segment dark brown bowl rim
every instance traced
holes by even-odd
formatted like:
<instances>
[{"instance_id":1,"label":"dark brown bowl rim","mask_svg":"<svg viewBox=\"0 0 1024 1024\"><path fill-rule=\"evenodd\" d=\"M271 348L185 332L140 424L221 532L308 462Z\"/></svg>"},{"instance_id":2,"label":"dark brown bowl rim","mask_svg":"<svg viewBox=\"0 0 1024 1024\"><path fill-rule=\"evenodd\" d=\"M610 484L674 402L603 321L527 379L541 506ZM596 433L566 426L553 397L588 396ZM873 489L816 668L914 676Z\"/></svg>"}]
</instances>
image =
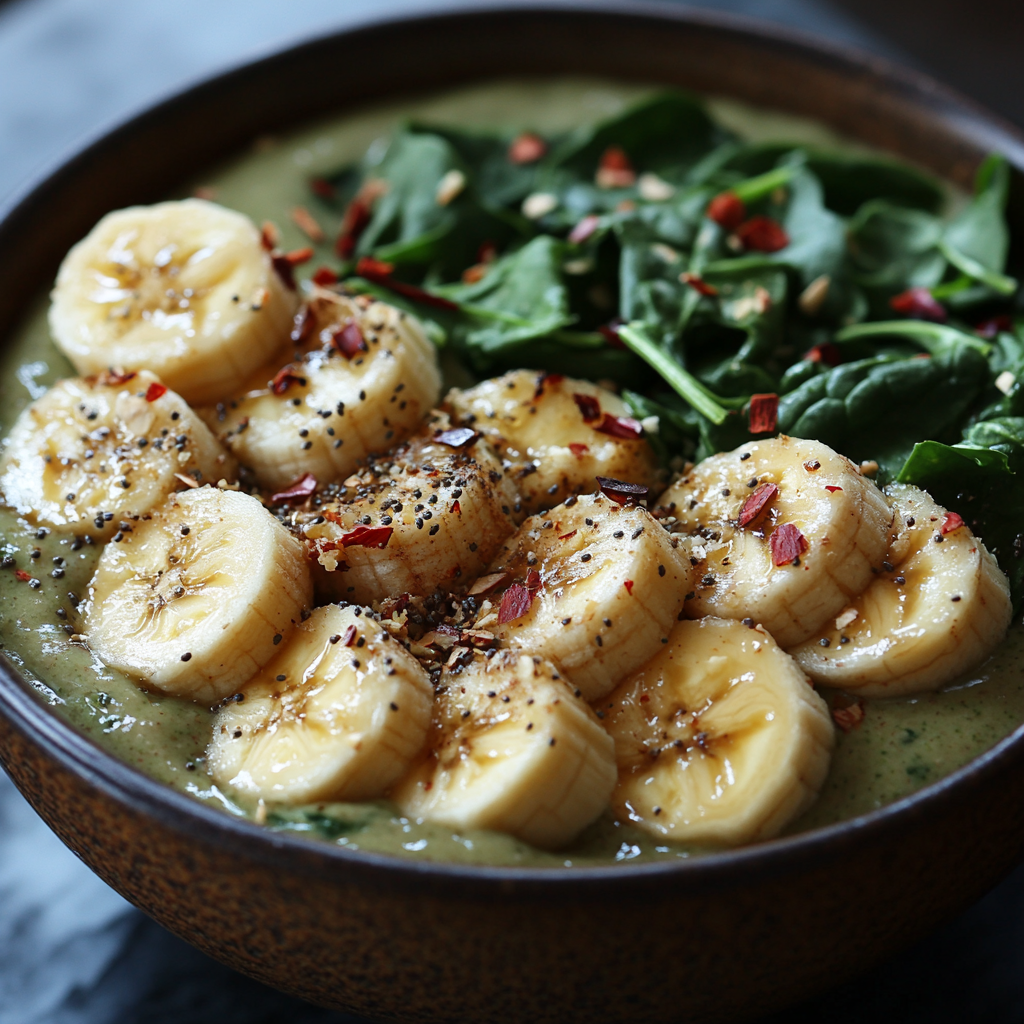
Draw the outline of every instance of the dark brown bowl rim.
<instances>
[{"instance_id":1,"label":"dark brown bowl rim","mask_svg":"<svg viewBox=\"0 0 1024 1024\"><path fill-rule=\"evenodd\" d=\"M153 779L112 755L48 708L5 655L0 655L0 708L14 727L64 767L118 802L202 844L212 842L250 858L321 874L347 870L417 890L457 883L463 896L534 895L547 899L570 890L600 888L602 900L623 898L639 889L663 884L669 875L676 888L705 891L727 887L741 874L746 880L796 872L830 850L834 854L899 830L986 785L1024 758L1024 724L961 768L909 795L869 813L804 832L729 851L651 863L562 867L493 866L416 860L340 846L266 828L212 808ZM21 213L44 198L49 187L74 174L75 167L177 107L201 101L204 93L227 81L331 40L395 27L506 15L610 15L656 27L660 21L709 29L788 53L807 63L823 62L871 77L893 91L910 94L930 106L944 108L958 123L958 131L976 144L998 149L1019 169L1024 169L1024 136L976 104L921 73L897 66L885 59L742 16L688 9L662 3L628 3L621 0L552 0L519 4L487 0L445 9L361 20L350 28L314 36L198 80L97 133L28 184L0 212L0 245L16 227Z\"/></svg>"}]
</instances>

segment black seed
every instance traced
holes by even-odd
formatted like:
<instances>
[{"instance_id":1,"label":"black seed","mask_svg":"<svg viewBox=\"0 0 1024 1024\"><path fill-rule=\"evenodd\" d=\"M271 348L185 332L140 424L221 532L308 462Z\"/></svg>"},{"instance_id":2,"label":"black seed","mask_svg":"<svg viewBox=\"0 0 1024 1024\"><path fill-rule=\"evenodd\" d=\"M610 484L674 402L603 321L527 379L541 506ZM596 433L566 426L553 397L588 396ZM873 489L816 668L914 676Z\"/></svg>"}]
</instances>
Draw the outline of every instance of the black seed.
<instances>
[{"instance_id":1,"label":"black seed","mask_svg":"<svg viewBox=\"0 0 1024 1024\"><path fill-rule=\"evenodd\" d=\"M745 461L751 457L751 453L747 452L743 452L740 456L741 461Z\"/></svg>"},{"instance_id":2,"label":"black seed","mask_svg":"<svg viewBox=\"0 0 1024 1024\"><path fill-rule=\"evenodd\" d=\"M894 578L894 582L899 585L905 584L906 581L904 576L901 575Z\"/></svg>"},{"instance_id":3,"label":"black seed","mask_svg":"<svg viewBox=\"0 0 1024 1024\"><path fill-rule=\"evenodd\" d=\"M276 681L281 682L287 681L286 680L287 676L284 674L280 674L276 676Z\"/></svg>"},{"instance_id":4,"label":"black seed","mask_svg":"<svg viewBox=\"0 0 1024 1024\"><path fill-rule=\"evenodd\" d=\"M180 660L183 662L187 662L191 660L192 656L191 652L186 652L181 656Z\"/></svg>"},{"instance_id":5,"label":"black seed","mask_svg":"<svg viewBox=\"0 0 1024 1024\"><path fill-rule=\"evenodd\" d=\"M283 638L281 634L276 634L273 639L273 645L277 645L281 642L282 638Z\"/></svg>"},{"instance_id":6,"label":"black seed","mask_svg":"<svg viewBox=\"0 0 1024 1024\"><path fill-rule=\"evenodd\" d=\"M659 564L658 568L659 576L664 577L666 573L665 565Z\"/></svg>"},{"instance_id":7,"label":"black seed","mask_svg":"<svg viewBox=\"0 0 1024 1024\"><path fill-rule=\"evenodd\" d=\"M950 599L954 602L958 602L962 599L960 595L955 595Z\"/></svg>"},{"instance_id":8,"label":"black seed","mask_svg":"<svg viewBox=\"0 0 1024 1024\"><path fill-rule=\"evenodd\" d=\"M635 540L643 533L644 527L641 526L635 530L631 536L631 539Z\"/></svg>"},{"instance_id":9,"label":"black seed","mask_svg":"<svg viewBox=\"0 0 1024 1024\"><path fill-rule=\"evenodd\" d=\"M623 531L620 530L613 533L613 537L616 539L621 539L624 535Z\"/></svg>"},{"instance_id":10,"label":"black seed","mask_svg":"<svg viewBox=\"0 0 1024 1024\"><path fill-rule=\"evenodd\" d=\"M180 529L181 536L187 536L190 532L190 527L186 525L182 525Z\"/></svg>"},{"instance_id":11,"label":"black seed","mask_svg":"<svg viewBox=\"0 0 1024 1024\"><path fill-rule=\"evenodd\" d=\"M566 617L561 620L561 624L564 626L570 625L571 621L571 617Z\"/></svg>"},{"instance_id":12,"label":"black seed","mask_svg":"<svg viewBox=\"0 0 1024 1024\"><path fill-rule=\"evenodd\" d=\"M596 638L596 642L598 646L603 646L603 639L601 635L597 635Z\"/></svg>"},{"instance_id":13,"label":"black seed","mask_svg":"<svg viewBox=\"0 0 1024 1024\"><path fill-rule=\"evenodd\" d=\"M329 641L332 645L338 643L341 639L340 635L337 634L330 636Z\"/></svg>"},{"instance_id":14,"label":"black seed","mask_svg":"<svg viewBox=\"0 0 1024 1024\"><path fill-rule=\"evenodd\" d=\"M589 561L592 557L590 553L585 553L581 555L581 562L585 562Z\"/></svg>"},{"instance_id":15,"label":"black seed","mask_svg":"<svg viewBox=\"0 0 1024 1024\"><path fill-rule=\"evenodd\" d=\"M823 647L830 647L830 642L828 638L823 638L819 640L819 645Z\"/></svg>"},{"instance_id":16,"label":"black seed","mask_svg":"<svg viewBox=\"0 0 1024 1024\"><path fill-rule=\"evenodd\" d=\"M439 524L434 524L429 531L429 535L433 536L438 532L439 528Z\"/></svg>"}]
</instances>

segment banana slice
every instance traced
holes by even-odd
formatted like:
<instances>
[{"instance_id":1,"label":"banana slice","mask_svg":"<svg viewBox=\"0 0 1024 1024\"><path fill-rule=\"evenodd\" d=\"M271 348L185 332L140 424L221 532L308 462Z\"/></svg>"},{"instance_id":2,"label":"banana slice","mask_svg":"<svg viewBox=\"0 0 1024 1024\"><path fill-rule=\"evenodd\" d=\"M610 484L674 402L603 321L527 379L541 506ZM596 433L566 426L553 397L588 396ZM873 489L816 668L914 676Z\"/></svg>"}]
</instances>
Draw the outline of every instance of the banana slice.
<instances>
[{"instance_id":1,"label":"banana slice","mask_svg":"<svg viewBox=\"0 0 1024 1024\"><path fill-rule=\"evenodd\" d=\"M819 442L780 436L773 439L748 443L735 450L706 459L664 493L657 503L676 517L676 528L695 535L706 556L694 596L686 603L688 616L714 615L739 619L750 618L763 625L784 648L809 638L868 585L893 539L893 513L882 493L846 459Z\"/></svg>"},{"instance_id":2,"label":"banana slice","mask_svg":"<svg viewBox=\"0 0 1024 1024\"><path fill-rule=\"evenodd\" d=\"M735 621L710 617L678 623L667 646L601 704L605 726L614 738L619 777L611 805L619 817L655 835L680 842L731 846L772 837L813 803L827 775L835 733L825 702L816 694L794 661L763 631Z\"/></svg>"},{"instance_id":3,"label":"banana slice","mask_svg":"<svg viewBox=\"0 0 1024 1024\"><path fill-rule=\"evenodd\" d=\"M436 701L429 756L393 791L392 798L407 816L438 821L456 829L489 829L508 833L541 848L556 848L569 842L605 809L616 777L612 742L589 707L577 697L548 662L503 650L489 660L479 655L458 675L445 675Z\"/></svg>"},{"instance_id":4,"label":"banana slice","mask_svg":"<svg viewBox=\"0 0 1024 1024\"><path fill-rule=\"evenodd\" d=\"M558 507L527 520L494 559L489 573L502 575L490 602L496 607L476 622L520 650L537 654L553 662L589 702L604 696L624 677L650 659L671 631L694 577L687 550L641 507L620 505L602 494L570 498Z\"/></svg>"},{"instance_id":5,"label":"banana slice","mask_svg":"<svg viewBox=\"0 0 1024 1024\"><path fill-rule=\"evenodd\" d=\"M790 651L806 672L822 685L840 688L870 697L900 696L939 688L984 660L1004 637L1012 616L1008 582L989 552L963 521L937 504L926 492L907 485L894 485L886 490L896 509L899 534L872 583L818 633Z\"/></svg>"},{"instance_id":6,"label":"banana slice","mask_svg":"<svg viewBox=\"0 0 1024 1024\"><path fill-rule=\"evenodd\" d=\"M86 238L70 249L59 270L50 308L50 329L56 342L82 375L97 374L111 366L151 370L191 404L215 402L233 390L246 374L272 357L286 341L299 297L278 275L253 223L241 214L202 200L189 199L115 211L102 219Z\"/></svg>"},{"instance_id":7,"label":"banana slice","mask_svg":"<svg viewBox=\"0 0 1024 1024\"><path fill-rule=\"evenodd\" d=\"M84 611L89 646L108 665L128 673L153 689L209 703L233 693L271 659L279 643L290 634L311 601L311 578L301 544L255 499L242 493L205 487L175 495L126 533L120 542L108 544L100 557Z\"/></svg>"},{"instance_id":8,"label":"banana slice","mask_svg":"<svg viewBox=\"0 0 1024 1024\"><path fill-rule=\"evenodd\" d=\"M568 495L593 490L597 475L652 486L657 482L658 464L636 421L629 418L629 410L615 394L590 382L520 369L486 381L469 390L452 389L445 399L457 419L480 430L504 458L512 463L512 473L523 499L525 510L531 514L561 503Z\"/></svg>"},{"instance_id":9,"label":"banana slice","mask_svg":"<svg viewBox=\"0 0 1024 1024\"><path fill-rule=\"evenodd\" d=\"M237 466L179 395L167 389L153 374L143 371L136 373L104 373L97 378L62 380L22 412L9 435L0 464L0 486L7 504L32 521L96 536L110 536L123 520L136 520L181 487L235 478Z\"/></svg>"},{"instance_id":10,"label":"banana slice","mask_svg":"<svg viewBox=\"0 0 1024 1024\"><path fill-rule=\"evenodd\" d=\"M207 755L209 769L215 781L268 801L296 804L325 800L359 801L382 797L423 749L431 719L433 688L422 666L362 608L320 607L293 633L287 644L235 698L229 698L215 719Z\"/></svg>"},{"instance_id":11,"label":"banana slice","mask_svg":"<svg viewBox=\"0 0 1024 1024\"><path fill-rule=\"evenodd\" d=\"M424 432L380 459L371 459L364 471L346 481L346 501L323 504L305 532L320 566L326 571L317 575L318 586L337 599L367 604L404 593L427 595L438 589L450 591L464 588L479 574L513 529L518 496L489 444L468 428L449 429L446 418L434 419Z\"/></svg>"},{"instance_id":12,"label":"banana slice","mask_svg":"<svg viewBox=\"0 0 1024 1024\"><path fill-rule=\"evenodd\" d=\"M322 483L345 478L370 453L389 449L415 431L440 394L440 374L435 350L414 318L394 307L362 297L355 299L318 289L306 313L300 315L296 335L306 334L287 365L276 364L258 369L223 408L202 413L207 421L242 463L251 467L260 485L277 491L309 472Z\"/></svg>"}]
</instances>

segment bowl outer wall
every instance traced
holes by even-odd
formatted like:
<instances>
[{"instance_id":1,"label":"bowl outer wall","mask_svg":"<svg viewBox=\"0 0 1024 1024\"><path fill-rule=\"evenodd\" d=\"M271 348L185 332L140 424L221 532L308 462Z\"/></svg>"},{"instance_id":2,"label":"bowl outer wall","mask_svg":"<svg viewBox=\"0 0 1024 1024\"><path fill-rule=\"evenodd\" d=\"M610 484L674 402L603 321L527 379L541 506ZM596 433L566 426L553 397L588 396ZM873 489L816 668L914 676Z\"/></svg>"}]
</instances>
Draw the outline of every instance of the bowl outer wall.
<instances>
[{"instance_id":1,"label":"bowl outer wall","mask_svg":"<svg viewBox=\"0 0 1024 1024\"><path fill-rule=\"evenodd\" d=\"M152 782L102 752L39 704L8 665L0 675L0 756L15 782L64 841L115 888L179 935L240 970L316 1002L375 1016L414 1020L618 1020L628 1015L696 1021L730 1019L766 1010L841 979L907 942L980 895L1024 853L1024 739L1020 732L945 781L876 814L815 833L697 862L555 872L415 864L313 844L236 822ZM659 7L583 3L471 11L375 25L312 42L218 77L153 108L80 152L19 202L0 224L0 332L9 333L69 247L108 209L161 198L183 178L267 131L370 101L506 74L582 73L675 84L819 119L840 132L911 159L964 186L986 150L999 149L1022 168L1024 145L1012 131L928 79L742 22ZM1016 173L1011 221L1022 227L1020 173ZM377 79L381 52L389 53L387 80Z\"/></svg>"}]
</instances>

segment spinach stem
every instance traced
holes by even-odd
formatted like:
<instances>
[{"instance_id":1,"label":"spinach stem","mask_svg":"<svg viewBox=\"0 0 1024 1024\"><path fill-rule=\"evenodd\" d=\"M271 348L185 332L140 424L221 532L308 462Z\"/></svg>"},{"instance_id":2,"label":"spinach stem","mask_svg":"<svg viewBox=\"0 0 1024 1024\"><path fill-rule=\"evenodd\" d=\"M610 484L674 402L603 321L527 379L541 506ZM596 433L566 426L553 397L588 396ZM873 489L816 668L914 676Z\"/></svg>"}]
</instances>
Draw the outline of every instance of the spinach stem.
<instances>
[{"instance_id":1,"label":"spinach stem","mask_svg":"<svg viewBox=\"0 0 1024 1024\"><path fill-rule=\"evenodd\" d=\"M698 412L716 425L723 423L729 412L720 405L718 398L674 360L645 333L642 323L635 322L618 328L618 335L627 346L658 372L671 387Z\"/></svg>"}]
</instances>

